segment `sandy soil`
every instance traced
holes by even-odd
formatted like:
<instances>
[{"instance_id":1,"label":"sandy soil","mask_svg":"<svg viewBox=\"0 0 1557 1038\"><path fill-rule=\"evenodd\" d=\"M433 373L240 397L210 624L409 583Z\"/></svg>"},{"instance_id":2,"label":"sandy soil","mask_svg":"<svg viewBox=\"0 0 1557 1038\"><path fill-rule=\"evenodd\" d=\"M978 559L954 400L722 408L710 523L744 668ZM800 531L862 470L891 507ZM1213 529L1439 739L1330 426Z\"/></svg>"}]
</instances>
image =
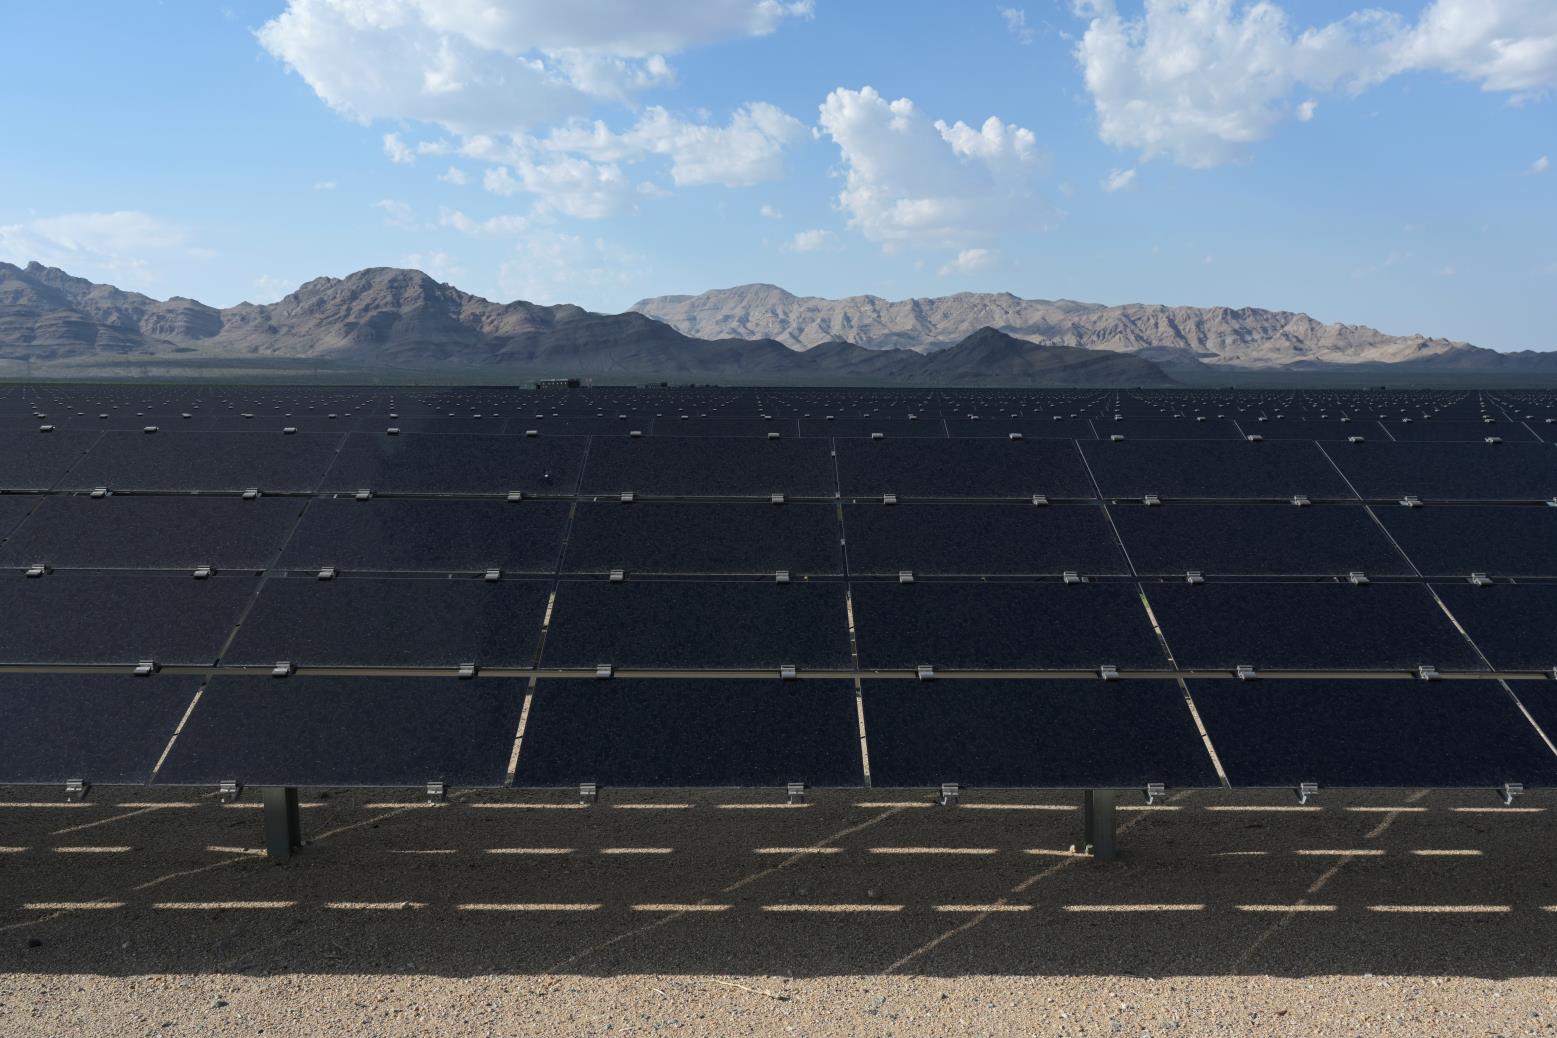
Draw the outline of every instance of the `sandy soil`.
<instances>
[{"instance_id":1,"label":"sandy soil","mask_svg":"<svg viewBox=\"0 0 1557 1038\"><path fill-rule=\"evenodd\" d=\"M288 864L262 858L257 797L224 807L202 791L97 791L84 806L64 806L51 791L0 789L0 1035L682 1035L1550 1035L1557 1031L1557 845L1552 838L1553 796L1532 794L1505 811L1491 793L1326 793L1307 811L1289 796L1197 793L1122 811L1121 861L1100 864L1067 852L1080 833L1079 796L977 793L953 810L894 794L819 794L799 809L756 794L612 794L586 810L559 796L476 794L430 809L404 791L304 791L307 846Z\"/></svg>"}]
</instances>

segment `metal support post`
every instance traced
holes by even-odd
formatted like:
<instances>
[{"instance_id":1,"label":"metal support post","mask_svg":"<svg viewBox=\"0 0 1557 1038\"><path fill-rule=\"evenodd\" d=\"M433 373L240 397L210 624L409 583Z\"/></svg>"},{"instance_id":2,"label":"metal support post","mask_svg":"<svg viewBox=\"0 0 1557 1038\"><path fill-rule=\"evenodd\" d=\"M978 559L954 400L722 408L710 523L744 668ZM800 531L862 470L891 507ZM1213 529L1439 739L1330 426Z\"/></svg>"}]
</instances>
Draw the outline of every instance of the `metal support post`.
<instances>
[{"instance_id":1,"label":"metal support post","mask_svg":"<svg viewBox=\"0 0 1557 1038\"><path fill-rule=\"evenodd\" d=\"M265 843L267 854L273 860L281 861L289 859L293 850L302 846L298 790L294 787L264 787L261 791L262 796Z\"/></svg>"},{"instance_id":2,"label":"metal support post","mask_svg":"<svg viewBox=\"0 0 1557 1038\"><path fill-rule=\"evenodd\" d=\"M1118 789L1099 789L1084 791L1084 846L1095 860L1114 860L1117 856L1115 811Z\"/></svg>"}]
</instances>

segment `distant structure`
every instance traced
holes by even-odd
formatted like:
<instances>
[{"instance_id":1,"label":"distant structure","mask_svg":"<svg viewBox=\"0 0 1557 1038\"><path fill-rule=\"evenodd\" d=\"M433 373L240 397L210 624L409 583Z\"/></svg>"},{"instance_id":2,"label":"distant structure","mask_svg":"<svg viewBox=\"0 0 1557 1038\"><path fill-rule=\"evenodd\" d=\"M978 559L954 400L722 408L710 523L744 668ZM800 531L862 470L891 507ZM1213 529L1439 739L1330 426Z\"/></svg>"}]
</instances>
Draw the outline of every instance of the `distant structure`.
<instances>
[{"instance_id":1,"label":"distant structure","mask_svg":"<svg viewBox=\"0 0 1557 1038\"><path fill-rule=\"evenodd\" d=\"M580 388L582 381L578 378L555 378L551 379L535 380L534 389Z\"/></svg>"}]
</instances>

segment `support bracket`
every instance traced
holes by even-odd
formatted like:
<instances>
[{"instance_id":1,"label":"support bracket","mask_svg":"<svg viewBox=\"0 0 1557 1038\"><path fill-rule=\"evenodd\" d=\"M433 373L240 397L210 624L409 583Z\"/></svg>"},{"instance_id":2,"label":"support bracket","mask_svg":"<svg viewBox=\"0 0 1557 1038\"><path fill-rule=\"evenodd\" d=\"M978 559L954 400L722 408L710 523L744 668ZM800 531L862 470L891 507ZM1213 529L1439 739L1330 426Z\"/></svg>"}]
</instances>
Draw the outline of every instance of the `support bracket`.
<instances>
[{"instance_id":1,"label":"support bracket","mask_svg":"<svg viewBox=\"0 0 1557 1038\"><path fill-rule=\"evenodd\" d=\"M300 815L297 787L262 787L265 844L268 857L276 861L288 860L294 850L302 846Z\"/></svg>"}]
</instances>

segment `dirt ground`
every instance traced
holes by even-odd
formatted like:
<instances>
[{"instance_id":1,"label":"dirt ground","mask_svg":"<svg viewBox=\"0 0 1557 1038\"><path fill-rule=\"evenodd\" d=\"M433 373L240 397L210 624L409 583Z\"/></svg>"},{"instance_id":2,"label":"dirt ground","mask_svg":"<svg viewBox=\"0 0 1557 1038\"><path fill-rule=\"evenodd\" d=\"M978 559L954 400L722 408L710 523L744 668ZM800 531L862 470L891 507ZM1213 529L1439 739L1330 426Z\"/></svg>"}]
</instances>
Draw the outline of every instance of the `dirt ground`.
<instances>
[{"instance_id":1,"label":"dirt ground","mask_svg":"<svg viewBox=\"0 0 1557 1038\"><path fill-rule=\"evenodd\" d=\"M263 858L257 793L225 807L206 791L96 790L84 804L66 805L54 790L0 788L0 1037L116 1035L752 1035L1548 1035L1557 1033L1557 851L1550 794L1529 794L1507 810L1491 792L1325 792L1305 809L1289 794L1182 793L1150 809L1128 797L1121 809L1120 861L1100 864L1068 851L1081 832L1080 795L977 792L952 809L901 793L816 793L804 807L784 807L782 793L606 793L588 809L564 795L456 793L449 804L428 808L408 791L303 791L306 846L284 865Z\"/></svg>"}]
</instances>

